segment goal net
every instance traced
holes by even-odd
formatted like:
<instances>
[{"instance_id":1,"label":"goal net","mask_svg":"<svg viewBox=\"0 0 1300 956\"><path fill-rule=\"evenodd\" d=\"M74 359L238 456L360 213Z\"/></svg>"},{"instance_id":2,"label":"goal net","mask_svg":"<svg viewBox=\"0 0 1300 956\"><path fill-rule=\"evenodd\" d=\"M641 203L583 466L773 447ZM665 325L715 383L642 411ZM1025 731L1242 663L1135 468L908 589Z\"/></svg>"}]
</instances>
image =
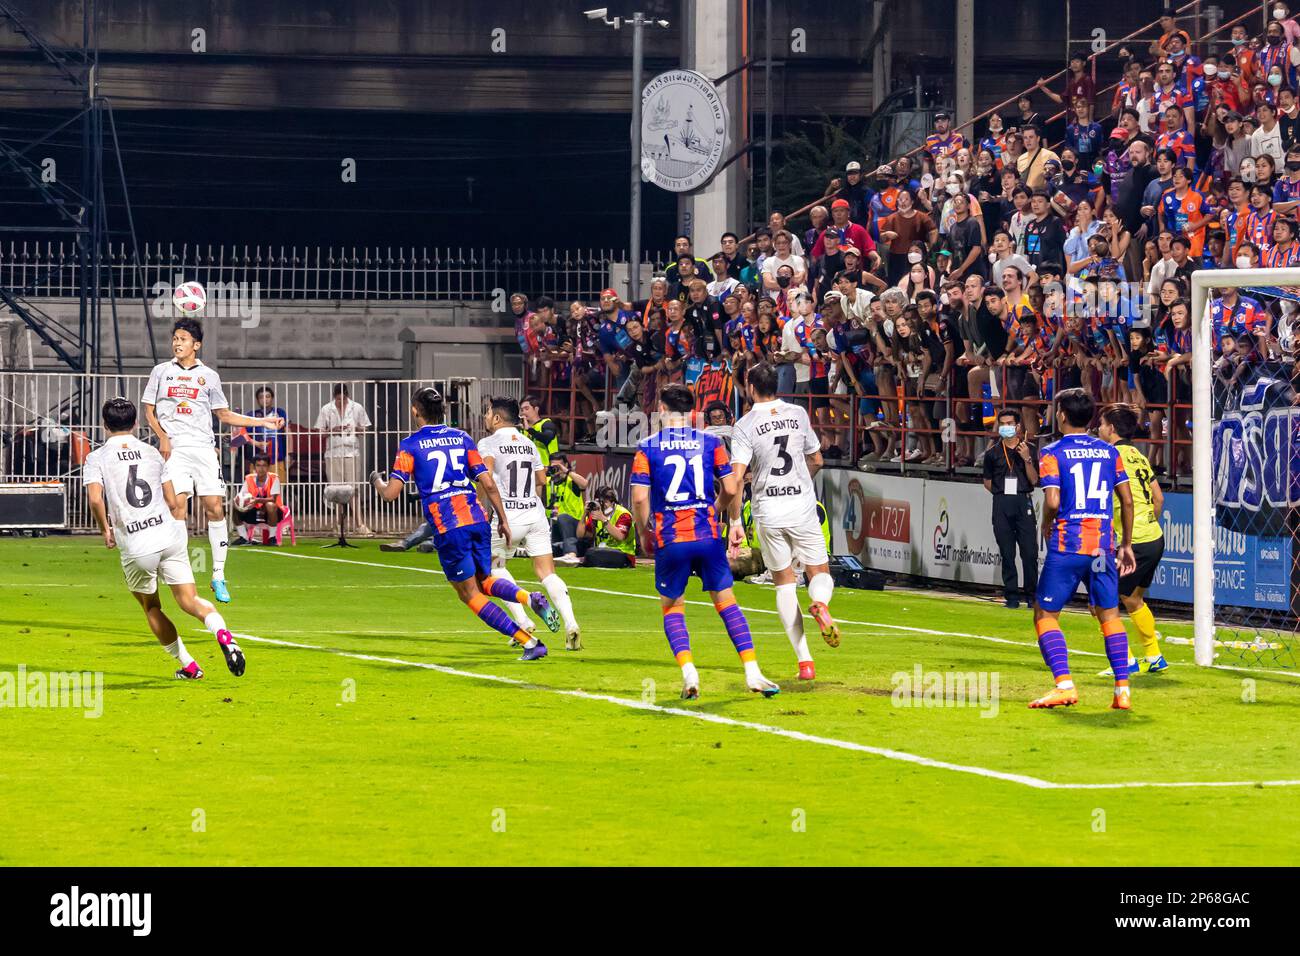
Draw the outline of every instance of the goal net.
<instances>
[{"instance_id":1,"label":"goal net","mask_svg":"<svg viewBox=\"0 0 1300 956\"><path fill-rule=\"evenodd\" d=\"M1300 666L1300 447L1300 414L1296 358L1300 343L1300 269L1202 270L1192 276L1192 364L1190 408L1174 406L1174 415L1185 423L1190 410L1192 486L1192 578L1196 663L1291 668ZM1235 289L1239 302L1233 303L1229 289Z\"/></svg>"}]
</instances>

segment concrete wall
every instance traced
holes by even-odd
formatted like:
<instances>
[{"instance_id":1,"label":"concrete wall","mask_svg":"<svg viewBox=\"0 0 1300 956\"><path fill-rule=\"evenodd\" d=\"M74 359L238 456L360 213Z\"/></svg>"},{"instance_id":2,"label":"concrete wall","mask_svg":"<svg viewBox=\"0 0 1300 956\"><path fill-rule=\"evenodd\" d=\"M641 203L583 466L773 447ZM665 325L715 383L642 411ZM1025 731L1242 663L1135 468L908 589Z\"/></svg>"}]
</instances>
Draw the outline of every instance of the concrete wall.
<instances>
[{"instance_id":1,"label":"concrete wall","mask_svg":"<svg viewBox=\"0 0 1300 956\"><path fill-rule=\"evenodd\" d=\"M400 377L403 367L403 346L398 336L408 327L445 329L444 340L485 343L484 330L502 329L506 333L493 339L513 343L513 325L484 303L428 303L317 301L260 303L256 327L242 328L240 318L206 320L203 358L231 379L271 377L281 381L326 378L336 374L357 379ZM147 372L152 366L146 325L139 306L119 309L123 361L126 373ZM74 299L35 300L36 305L71 329L78 328L78 305ZM53 353L32 336L36 368L55 371L67 370ZM154 339L160 361L170 357L170 320L154 319ZM102 371L117 371L106 308ZM8 343L8 336L0 336L0 343ZM492 367L502 369L499 359Z\"/></svg>"}]
</instances>

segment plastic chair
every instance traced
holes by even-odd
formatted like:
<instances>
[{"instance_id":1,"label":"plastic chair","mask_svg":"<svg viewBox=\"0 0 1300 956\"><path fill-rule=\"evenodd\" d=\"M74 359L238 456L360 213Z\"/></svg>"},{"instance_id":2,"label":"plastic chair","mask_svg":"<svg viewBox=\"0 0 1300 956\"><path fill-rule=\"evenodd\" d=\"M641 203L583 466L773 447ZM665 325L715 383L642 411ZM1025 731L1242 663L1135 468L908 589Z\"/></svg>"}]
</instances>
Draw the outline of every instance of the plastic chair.
<instances>
[{"instance_id":1,"label":"plastic chair","mask_svg":"<svg viewBox=\"0 0 1300 956\"><path fill-rule=\"evenodd\" d=\"M293 521L291 509L285 505L280 521L274 527L267 523L245 524L245 538L251 543L269 544L270 538L274 537L276 546L281 545L286 529L292 545L296 545L296 531ZM260 529L260 541L255 541L254 537Z\"/></svg>"}]
</instances>

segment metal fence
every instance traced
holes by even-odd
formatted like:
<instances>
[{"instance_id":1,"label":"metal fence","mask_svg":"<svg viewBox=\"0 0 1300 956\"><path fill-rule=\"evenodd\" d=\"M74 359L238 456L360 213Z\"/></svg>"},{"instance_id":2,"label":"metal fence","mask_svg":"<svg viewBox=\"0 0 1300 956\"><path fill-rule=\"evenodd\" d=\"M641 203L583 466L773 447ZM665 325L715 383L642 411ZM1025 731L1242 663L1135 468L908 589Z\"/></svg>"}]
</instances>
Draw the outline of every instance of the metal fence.
<instances>
[{"instance_id":1,"label":"metal fence","mask_svg":"<svg viewBox=\"0 0 1300 956\"><path fill-rule=\"evenodd\" d=\"M522 398L520 379L449 379L435 381L385 380L256 381L223 383L231 408L246 415L265 405L282 411L288 422L283 434L218 425L218 451L228 490L233 496L259 450L283 462L283 498L292 513L297 533L320 533L338 529L338 514L323 498L330 477L330 458L348 457L359 482L349 517L349 533L403 534L422 522L417 495L409 493L390 503L381 502L364 481L371 469L388 470L400 440L411 432L410 397L417 388L435 384L448 399L448 422L481 438L484 400L495 395ZM87 454L105 439L98 412L105 399L121 395L139 404L148 377L57 373L0 373L0 481L62 481L65 485L69 526L74 531L96 530L81 487L81 467ZM332 435L323 430L321 416L338 384L346 385L352 400L361 406L371 424L352 436ZM197 534L205 528L200 508L191 503L190 525ZM342 455L339 438L355 440L356 455ZM141 408L140 438L153 442ZM261 389L270 389L269 398L258 397Z\"/></svg>"},{"instance_id":2,"label":"metal fence","mask_svg":"<svg viewBox=\"0 0 1300 956\"><path fill-rule=\"evenodd\" d=\"M626 252L610 249L567 250L550 249L276 246L224 246L161 243L143 244L138 271L126 244L110 244L101 275L101 295L125 299L169 293L180 280L197 280L209 289L233 287L271 299L422 300L480 301L492 297L498 290L564 298L596 299L600 290L610 285L610 263L626 263ZM80 268L75 243L54 241L13 241L0 244L0 286L28 297L76 296L79 290ZM643 262L662 265L668 261L666 253L644 252Z\"/></svg>"}]
</instances>

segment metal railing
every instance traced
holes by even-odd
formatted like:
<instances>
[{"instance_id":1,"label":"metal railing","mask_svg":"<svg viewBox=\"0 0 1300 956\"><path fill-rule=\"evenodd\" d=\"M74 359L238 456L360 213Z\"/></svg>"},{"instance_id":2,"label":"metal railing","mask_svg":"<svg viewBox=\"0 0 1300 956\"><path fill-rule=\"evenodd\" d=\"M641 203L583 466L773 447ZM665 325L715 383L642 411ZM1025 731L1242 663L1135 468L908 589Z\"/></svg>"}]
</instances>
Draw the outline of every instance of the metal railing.
<instances>
[{"instance_id":1,"label":"metal railing","mask_svg":"<svg viewBox=\"0 0 1300 956\"><path fill-rule=\"evenodd\" d=\"M600 291L611 284L610 264L627 262L626 252L612 249L542 249L280 246L143 243L138 270L126 244L111 244L104 261L101 294L126 300L169 293L180 280L197 280L211 290L219 284L270 299L427 300L483 301L518 291L561 299L596 299ZM0 244L0 285L28 298L78 296L80 267L74 242L16 240ZM642 261L657 266L669 262L666 252L644 252Z\"/></svg>"},{"instance_id":2,"label":"metal railing","mask_svg":"<svg viewBox=\"0 0 1300 956\"><path fill-rule=\"evenodd\" d=\"M841 391L832 386L826 394L798 391L776 396L806 408L830 467L859 465L874 470L935 475L973 475L981 466L981 454L996 440L997 415L1010 408L1019 412L1027 427L1027 437L1040 446L1052 439L1056 392L1072 366L1068 364L1039 368L1002 365L983 366L984 375L968 373L967 385L988 380L991 394L960 394L957 369L942 390L932 375L926 386L908 376L903 366L884 360L874 367L878 391ZM652 373L635 389L621 389L619 379L608 371L577 388L581 376L561 372L560 363L524 363L524 392L540 398L542 412L558 424L562 446L593 445L629 450L622 436L645 437L634 427L620 427L615 416L625 413L652 414L658 387L682 379L681 374ZM1126 386L1124 370L1115 365L1105 377L1100 369L1075 370L1075 375L1103 407L1116 402L1136 407L1144 423L1159 413L1161 427L1133 440L1173 486L1190 482L1190 382L1186 369L1165 373L1170 400L1160 403L1149 401ZM747 410L742 381L731 381L725 393L733 420ZM701 420L707 402L698 402Z\"/></svg>"},{"instance_id":3,"label":"metal railing","mask_svg":"<svg viewBox=\"0 0 1300 956\"><path fill-rule=\"evenodd\" d=\"M523 390L519 379L449 379L434 381L395 380L245 381L222 383L231 409L245 415L264 406L257 393L264 388L271 389L268 414L283 414L288 421L284 432L219 425L217 451L229 493L237 490L257 453L264 452L279 466L285 503L291 509L297 533L327 532L337 528L337 513L323 499L328 484L355 484L356 492L351 507L348 533L404 534L422 522L418 495L406 494L386 504L370 491L365 480L371 469L388 470L401 440L413 430L409 403L414 390L431 384L440 388L447 400L448 422L478 437L482 436L484 399L498 394L520 399ZM98 412L105 399L121 395L135 402L142 416L136 434L153 442L140 402L148 376L45 373L0 373L0 482L59 481L65 483L70 530L95 531L81 484L81 468L86 456L105 439ZM353 434L329 434L321 417L339 383L347 386L351 399L361 406L371 424ZM190 523L196 533L205 528L200 508L191 504Z\"/></svg>"}]
</instances>

